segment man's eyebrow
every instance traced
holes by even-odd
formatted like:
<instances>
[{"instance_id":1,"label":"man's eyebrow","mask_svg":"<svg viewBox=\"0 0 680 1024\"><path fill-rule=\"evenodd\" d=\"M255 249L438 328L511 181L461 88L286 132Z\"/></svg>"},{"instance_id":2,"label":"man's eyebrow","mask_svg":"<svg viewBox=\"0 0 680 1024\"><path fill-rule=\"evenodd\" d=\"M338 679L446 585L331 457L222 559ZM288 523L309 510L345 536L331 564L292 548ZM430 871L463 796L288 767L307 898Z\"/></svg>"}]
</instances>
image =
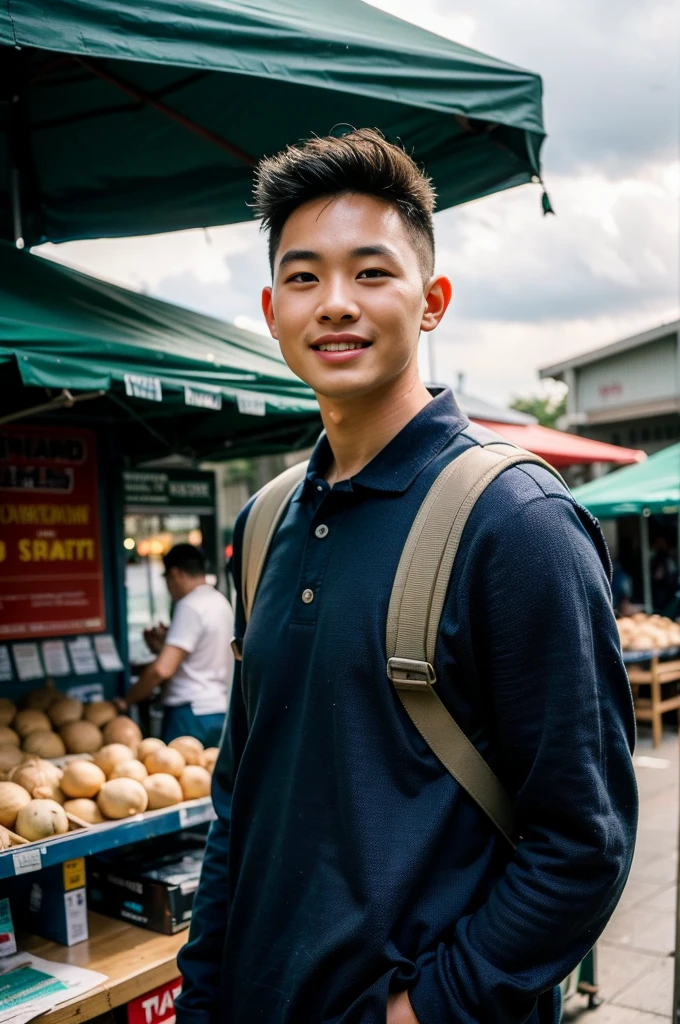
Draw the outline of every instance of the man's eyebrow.
<instances>
[{"instance_id":1,"label":"man's eyebrow","mask_svg":"<svg viewBox=\"0 0 680 1024\"><path fill-rule=\"evenodd\" d=\"M396 254L392 249L385 245L381 244L376 244L357 247L350 252L351 258L368 257L373 256L393 258L396 259Z\"/></svg>"},{"instance_id":2,"label":"man's eyebrow","mask_svg":"<svg viewBox=\"0 0 680 1024\"><path fill-rule=\"evenodd\" d=\"M292 249L283 254L279 262L279 268L280 268L294 261L306 260L320 260L320 254L312 250L298 249Z\"/></svg>"}]
</instances>

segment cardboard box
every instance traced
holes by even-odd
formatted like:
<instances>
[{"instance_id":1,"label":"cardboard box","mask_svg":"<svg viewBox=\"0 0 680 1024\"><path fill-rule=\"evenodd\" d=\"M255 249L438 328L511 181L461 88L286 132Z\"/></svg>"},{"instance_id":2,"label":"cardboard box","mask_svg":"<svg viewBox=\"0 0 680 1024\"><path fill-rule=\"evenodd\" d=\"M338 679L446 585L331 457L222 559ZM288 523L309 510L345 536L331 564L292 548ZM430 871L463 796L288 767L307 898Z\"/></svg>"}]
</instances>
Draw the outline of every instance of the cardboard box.
<instances>
[{"instance_id":1,"label":"cardboard box","mask_svg":"<svg viewBox=\"0 0 680 1024\"><path fill-rule=\"evenodd\" d=\"M30 886L28 894L28 923L31 931L54 942L70 946L88 939L85 860L81 857L44 869L35 875L33 879L27 878L25 883Z\"/></svg>"},{"instance_id":2,"label":"cardboard box","mask_svg":"<svg viewBox=\"0 0 680 1024\"><path fill-rule=\"evenodd\" d=\"M91 910L166 934L172 934L189 926L205 848L205 838L189 833L179 833L117 850L108 851L90 858L88 868L88 902Z\"/></svg>"}]
</instances>

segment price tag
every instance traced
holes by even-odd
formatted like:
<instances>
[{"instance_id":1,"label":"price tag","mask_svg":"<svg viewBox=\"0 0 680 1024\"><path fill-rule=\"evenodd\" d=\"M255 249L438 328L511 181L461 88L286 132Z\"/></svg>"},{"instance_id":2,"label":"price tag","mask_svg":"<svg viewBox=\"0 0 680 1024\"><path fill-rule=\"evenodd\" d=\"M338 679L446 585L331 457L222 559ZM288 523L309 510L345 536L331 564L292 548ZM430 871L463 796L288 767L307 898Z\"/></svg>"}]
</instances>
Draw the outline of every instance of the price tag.
<instances>
[{"instance_id":1,"label":"price tag","mask_svg":"<svg viewBox=\"0 0 680 1024\"><path fill-rule=\"evenodd\" d=\"M180 826L183 828L215 820L216 816L212 802L197 805L180 807L179 812Z\"/></svg>"},{"instance_id":2,"label":"price tag","mask_svg":"<svg viewBox=\"0 0 680 1024\"><path fill-rule=\"evenodd\" d=\"M24 850L13 854L13 862L15 875L19 875L36 871L42 869L40 849L32 849L30 850Z\"/></svg>"}]
</instances>

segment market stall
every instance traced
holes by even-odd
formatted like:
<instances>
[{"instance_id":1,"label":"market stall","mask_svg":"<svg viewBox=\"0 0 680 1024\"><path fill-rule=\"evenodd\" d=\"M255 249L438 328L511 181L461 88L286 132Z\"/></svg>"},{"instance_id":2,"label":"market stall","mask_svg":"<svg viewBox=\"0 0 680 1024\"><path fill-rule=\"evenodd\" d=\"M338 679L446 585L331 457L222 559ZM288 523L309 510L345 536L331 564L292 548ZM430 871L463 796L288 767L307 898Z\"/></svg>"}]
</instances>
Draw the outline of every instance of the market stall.
<instances>
[{"instance_id":1,"label":"market stall","mask_svg":"<svg viewBox=\"0 0 680 1024\"><path fill-rule=\"evenodd\" d=\"M145 909L140 900L126 910L106 879L105 855L115 849L118 863L126 850L145 846L144 863L166 872L189 856L176 843L190 843L193 869L183 884L190 895L197 882L204 830L213 816L208 783L215 752L167 753L154 761L133 721L117 715L109 699L124 693L129 676L124 515L157 519L165 527L188 521L203 540L216 532L214 474L193 468L200 456L275 452L311 442L320 428L314 396L287 369L272 342L200 315L125 291L0 242L0 521L0 931L8 933L8 920L35 937L19 936L20 949L35 951L38 974L46 969L42 961L88 964L90 969L55 1012L90 1020L105 1006L130 1005L129 1000L176 978L175 954L184 937L191 904L172 909L172 892L136 875L126 882L130 887L154 887L154 900L168 900L162 913ZM104 760L120 744L132 768ZM65 996L73 979L67 976L48 983ZM106 977L89 990L93 969ZM140 958L129 958L128 947L138 946ZM55 943L65 950L54 958Z\"/></svg>"}]
</instances>

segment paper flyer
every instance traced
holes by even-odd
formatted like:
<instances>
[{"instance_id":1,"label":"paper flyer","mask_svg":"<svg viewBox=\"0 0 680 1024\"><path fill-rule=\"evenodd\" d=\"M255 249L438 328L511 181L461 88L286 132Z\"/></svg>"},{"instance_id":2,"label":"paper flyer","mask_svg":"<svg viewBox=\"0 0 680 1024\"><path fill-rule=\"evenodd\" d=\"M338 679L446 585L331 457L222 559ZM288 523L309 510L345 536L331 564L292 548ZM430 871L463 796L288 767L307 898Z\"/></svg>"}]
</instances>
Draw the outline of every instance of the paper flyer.
<instances>
[{"instance_id":1,"label":"paper flyer","mask_svg":"<svg viewBox=\"0 0 680 1024\"><path fill-rule=\"evenodd\" d=\"M47 640L42 642L42 654L47 676L48 675L57 677L71 675L71 669L66 650L65 644L63 640Z\"/></svg>"},{"instance_id":2,"label":"paper flyer","mask_svg":"<svg viewBox=\"0 0 680 1024\"><path fill-rule=\"evenodd\" d=\"M111 635L96 635L93 639L98 660L103 671L112 672L123 671L123 666L114 639Z\"/></svg>"},{"instance_id":3,"label":"paper flyer","mask_svg":"<svg viewBox=\"0 0 680 1024\"><path fill-rule=\"evenodd\" d=\"M21 682L44 677L45 673L41 662L37 643L33 642L15 643L12 647L12 651L17 674Z\"/></svg>"},{"instance_id":4,"label":"paper flyer","mask_svg":"<svg viewBox=\"0 0 680 1024\"><path fill-rule=\"evenodd\" d=\"M10 682L13 678L13 672L8 647L5 645L0 645L0 682Z\"/></svg>"},{"instance_id":5,"label":"paper flyer","mask_svg":"<svg viewBox=\"0 0 680 1024\"><path fill-rule=\"evenodd\" d=\"M23 1024L62 1003L75 998L105 982L107 978L103 974L66 964L49 961L27 953L19 953L0 962L0 1023Z\"/></svg>"},{"instance_id":6,"label":"paper flyer","mask_svg":"<svg viewBox=\"0 0 680 1024\"><path fill-rule=\"evenodd\" d=\"M90 637L82 636L68 642L68 649L73 668L76 675L87 675L97 673L98 668Z\"/></svg>"}]
</instances>

